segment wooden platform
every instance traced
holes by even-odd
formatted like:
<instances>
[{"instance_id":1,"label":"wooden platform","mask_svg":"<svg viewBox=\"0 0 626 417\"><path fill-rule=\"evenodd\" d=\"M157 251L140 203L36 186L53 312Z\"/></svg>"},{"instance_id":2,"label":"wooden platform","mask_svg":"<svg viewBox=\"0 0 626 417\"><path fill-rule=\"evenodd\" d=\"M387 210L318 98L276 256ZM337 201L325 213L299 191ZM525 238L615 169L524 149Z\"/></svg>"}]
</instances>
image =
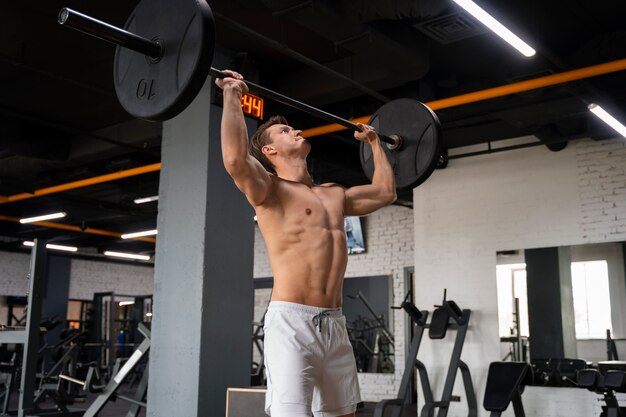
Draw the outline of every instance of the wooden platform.
<instances>
[{"instance_id":1,"label":"wooden platform","mask_svg":"<svg viewBox=\"0 0 626 417\"><path fill-rule=\"evenodd\" d=\"M226 417L268 417L264 411L266 387L242 388L231 388L233 387L227 389L226 402Z\"/></svg>"}]
</instances>

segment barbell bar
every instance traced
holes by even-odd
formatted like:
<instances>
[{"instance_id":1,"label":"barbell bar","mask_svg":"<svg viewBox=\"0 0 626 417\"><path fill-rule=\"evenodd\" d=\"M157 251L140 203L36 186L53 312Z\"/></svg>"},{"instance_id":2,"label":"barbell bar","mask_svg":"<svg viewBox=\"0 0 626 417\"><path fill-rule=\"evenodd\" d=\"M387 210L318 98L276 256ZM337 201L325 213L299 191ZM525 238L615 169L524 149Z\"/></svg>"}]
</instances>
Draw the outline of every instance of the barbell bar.
<instances>
[{"instance_id":1,"label":"barbell bar","mask_svg":"<svg viewBox=\"0 0 626 417\"><path fill-rule=\"evenodd\" d=\"M117 45L135 51L148 57L156 63L162 58L164 50L158 40L152 40L144 38L128 31L114 26L69 8L63 8L59 14L58 22L63 25ZM279 93L246 80L245 82L251 92L264 96L273 100L313 115L330 122L339 124L349 129L362 132L358 125L347 120ZM396 135L388 136L378 133L381 140L389 145L389 149L401 149L402 139ZM209 67L209 73L212 77L222 79L230 76L226 73L213 67Z\"/></svg>"},{"instance_id":2,"label":"barbell bar","mask_svg":"<svg viewBox=\"0 0 626 417\"><path fill-rule=\"evenodd\" d=\"M136 117L148 120L161 121L174 117L187 107L200 91L207 77L224 78L229 75L211 66L215 45L215 30L212 12L206 0L181 0L174 2L167 0L142 0L127 19L124 29L112 25L66 7L59 12L58 22L63 25L117 45L114 66L114 81L118 99L127 112ZM442 151L441 128L437 116L424 104L412 99L398 99L385 104L372 117L368 123L375 128L382 142L386 143L385 151L395 172L397 189L413 188L427 179L435 169ZM246 80L250 91L355 131L362 131L357 124ZM361 142L361 162L366 175L371 179L373 175L373 161L370 147ZM388 135L380 132L394 132Z\"/></svg>"}]
</instances>

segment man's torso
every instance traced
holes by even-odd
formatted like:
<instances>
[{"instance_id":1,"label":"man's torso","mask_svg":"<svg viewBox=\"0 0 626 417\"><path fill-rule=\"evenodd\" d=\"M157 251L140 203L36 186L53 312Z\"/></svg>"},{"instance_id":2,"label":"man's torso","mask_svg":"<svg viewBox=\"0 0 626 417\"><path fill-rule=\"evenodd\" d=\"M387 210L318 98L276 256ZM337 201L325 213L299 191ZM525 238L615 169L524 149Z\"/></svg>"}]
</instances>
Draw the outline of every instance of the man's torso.
<instances>
[{"instance_id":1,"label":"man's torso","mask_svg":"<svg viewBox=\"0 0 626 417\"><path fill-rule=\"evenodd\" d=\"M347 253L343 219L345 191L342 187L330 184L310 188L304 184L285 180L272 176L272 189L267 199L260 205L255 207L260 230L263 235L274 275L274 286L272 301L286 301L322 307L337 307L341 305L341 290L347 262Z\"/></svg>"}]
</instances>

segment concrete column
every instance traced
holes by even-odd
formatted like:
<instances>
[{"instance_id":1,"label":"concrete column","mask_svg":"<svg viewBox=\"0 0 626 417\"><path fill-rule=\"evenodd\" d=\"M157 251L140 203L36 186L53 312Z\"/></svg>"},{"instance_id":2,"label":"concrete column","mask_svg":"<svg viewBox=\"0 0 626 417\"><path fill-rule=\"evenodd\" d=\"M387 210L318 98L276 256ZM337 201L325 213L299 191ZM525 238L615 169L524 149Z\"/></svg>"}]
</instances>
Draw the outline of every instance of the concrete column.
<instances>
[{"instance_id":1,"label":"concrete column","mask_svg":"<svg viewBox=\"0 0 626 417\"><path fill-rule=\"evenodd\" d=\"M574 322L571 276L568 252L554 247L525 250L525 257L527 276L527 285L530 343L530 355L532 359L543 359L573 357L577 356Z\"/></svg>"},{"instance_id":2,"label":"concrete column","mask_svg":"<svg viewBox=\"0 0 626 417\"><path fill-rule=\"evenodd\" d=\"M156 249L152 333L147 415L151 417L201 417L225 415L226 387L231 386L247 386L250 382L251 358L251 323L253 316L253 277L254 213L244 196L238 191L223 167L220 144L221 107L211 104L213 81L208 79L201 93L185 111L175 118L163 124L162 165L160 176L158 228L159 236ZM213 65L219 68L230 66L217 56ZM256 126L256 121L247 121L250 135Z\"/></svg>"},{"instance_id":3,"label":"concrete column","mask_svg":"<svg viewBox=\"0 0 626 417\"><path fill-rule=\"evenodd\" d=\"M71 258L67 256L58 256L48 251L46 288L42 305L42 319L53 319L61 321L60 325L45 334L45 339L47 343L53 345L61 341L60 332L66 328L65 323L67 315L71 269Z\"/></svg>"},{"instance_id":4,"label":"concrete column","mask_svg":"<svg viewBox=\"0 0 626 417\"><path fill-rule=\"evenodd\" d=\"M61 323L43 335L45 342L50 345L55 345L61 341L61 332L66 329L66 325L71 269L71 257L54 255L54 251L47 251L47 260L45 288L42 301L41 320L59 320ZM52 357L53 352L49 350L45 352L45 358L48 369L54 365L54 361Z\"/></svg>"}]
</instances>

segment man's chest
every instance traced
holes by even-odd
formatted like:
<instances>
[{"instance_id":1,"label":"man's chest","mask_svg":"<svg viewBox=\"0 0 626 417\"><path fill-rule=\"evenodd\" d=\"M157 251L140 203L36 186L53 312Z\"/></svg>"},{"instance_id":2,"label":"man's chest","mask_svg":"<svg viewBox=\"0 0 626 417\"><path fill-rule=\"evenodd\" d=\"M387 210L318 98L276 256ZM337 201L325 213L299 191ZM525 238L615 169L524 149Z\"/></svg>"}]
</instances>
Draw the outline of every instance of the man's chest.
<instances>
[{"instance_id":1,"label":"man's chest","mask_svg":"<svg viewBox=\"0 0 626 417\"><path fill-rule=\"evenodd\" d=\"M338 187L321 187L317 186L312 188L307 187L301 184L284 184L277 194L282 208L283 208L285 216L298 218L307 223L318 224L332 227L336 227L343 224L344 196L343 190Z\"/></svg>"}]
</instances>

